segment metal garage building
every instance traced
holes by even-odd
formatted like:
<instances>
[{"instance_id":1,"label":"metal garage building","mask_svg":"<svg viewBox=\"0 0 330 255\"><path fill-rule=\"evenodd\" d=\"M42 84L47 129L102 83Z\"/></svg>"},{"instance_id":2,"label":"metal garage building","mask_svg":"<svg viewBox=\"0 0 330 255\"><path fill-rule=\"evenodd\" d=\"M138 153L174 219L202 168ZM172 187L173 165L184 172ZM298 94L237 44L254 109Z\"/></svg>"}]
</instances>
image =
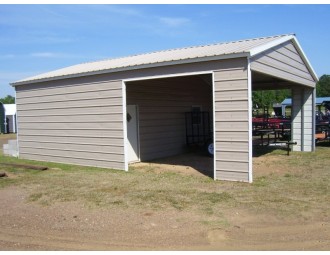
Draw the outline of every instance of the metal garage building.
<instances>
[{"instance_id":1,"label":"metal garage building","mask_svg":"<svg viewBox=\"0 0 330 255\"><path fill-rule=\"evenodd\" d=\"M297 151L311 151L315 150L314 135L314 108L316 75L294 35L282 35L223 43L169 50L76 65L22 80L12 83L16 90L16 96L18 123L19 156L23 158L103 167L127 170L129 163L174 155L183 152L185 143L185 130L184 113L190 110L193 105L212 112L212 119L215 155L214 160L214 179L252 182L252 90L263 89L291 89L293 98L292 111L292 139L298 143L293 149Z\"/></svg>"}]
</instances>

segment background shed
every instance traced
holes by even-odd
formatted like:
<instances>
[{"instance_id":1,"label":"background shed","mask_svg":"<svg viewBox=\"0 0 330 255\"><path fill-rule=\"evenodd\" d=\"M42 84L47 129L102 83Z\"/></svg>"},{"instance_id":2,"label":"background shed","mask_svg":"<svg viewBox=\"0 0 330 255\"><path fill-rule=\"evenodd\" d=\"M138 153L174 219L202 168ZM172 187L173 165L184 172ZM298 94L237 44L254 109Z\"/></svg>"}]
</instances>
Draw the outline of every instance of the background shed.
<instances>
[{"instance_id":1,"label":"background shed","mask_svg":"<svg viewBox=\"0 0 330 255\"><path fill-rule=\"evenodd\" d=\"M3 104L4 109L5 113L5 125L6 133L15 133L17 132L16 115L16 104Z\"/></svg>"},{"instance_id":2,"label":"background shed","mask_svg":"<svg viewBox=\"0 0 330 255\"><path fill-rule=\"evenodd\" d=\"M5 126L5 110L3 105L0 101L0 134L2 133L6 133Z\"/></svg>"}]
</instances>

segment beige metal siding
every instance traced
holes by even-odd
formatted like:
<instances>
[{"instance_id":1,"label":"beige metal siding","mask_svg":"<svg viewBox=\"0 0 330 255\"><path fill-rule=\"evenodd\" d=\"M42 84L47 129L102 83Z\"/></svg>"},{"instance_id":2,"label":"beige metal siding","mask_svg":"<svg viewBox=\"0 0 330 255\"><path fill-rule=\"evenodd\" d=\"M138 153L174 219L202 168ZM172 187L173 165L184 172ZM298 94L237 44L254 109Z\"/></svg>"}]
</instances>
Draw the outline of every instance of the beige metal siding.
<instances>
[{"instance_id":1,"label":"beige metal siding","mask_svg":"<svg viewBox=\"0 0 330 255\"><path fill-rule=\"evenodd\" d=\"M315 87L315 81L312 76L306 65L296 49L293 44L289 41L264 52L259 54L251 59L251 70L263 73L283 79L312 87Z\"/></svg>"},{"instance_id":2,"label":"beige metal siding","mask_svg":"<svg viewBox=\"0 0 330 255\"><path fill-rule=\"evenodd\" d=\"M191 106L196 105L201 106L203 111L209 111L212 119L212 89L211 84L208 84L198 76L191 76L189 77L182 77L134 82L127 83L126 87L127 101L128 105L134 104L138 105L139 117L140 153L141 160L149 160L178 154L184 152L186 148L185 117L185 112L191 111Z\"/></svg>"},{"instance_id":3,"label":"beige metal siding","mask_svg":"<svg viewBox=\"0 0 330 255\"><path fill-rule=\"evenodd\" d=\"M101 81L94 77L85 80L66 80L36 85L24 85L16 88L19 135L19 152L21 158L84 165L121 169L125 169L124 154L123 112L122 97L122 84L121 80L111 81Z\"/></svg>"},{"instance_id":4,"label":"beige metal siding","mask_svg":"<svg viewBox=\"0 0 330 255\"><path fill-rule=\"evenodd\" d=\"M292 90L293 95L292 106L292 141L297 142L297 146L293 146L293 150L298 151L313 151L314 149L315 138L314 133L313 107L313 97L314 89L308 88L296 88Z\"/></svg>"},{"instance_id":5,"label":"beige metal siding","mask_svg":"<svg viewBox=\"0 0 330 255\"><path fill-rule=\"evenodd\" d=\"M247 59L227 60L227 68L219 70L214 72L215 117L215 139L216 159L215 163L216 179L224 180L249 181L249 133L248 84Z\"/></svg>"}]
</instances>

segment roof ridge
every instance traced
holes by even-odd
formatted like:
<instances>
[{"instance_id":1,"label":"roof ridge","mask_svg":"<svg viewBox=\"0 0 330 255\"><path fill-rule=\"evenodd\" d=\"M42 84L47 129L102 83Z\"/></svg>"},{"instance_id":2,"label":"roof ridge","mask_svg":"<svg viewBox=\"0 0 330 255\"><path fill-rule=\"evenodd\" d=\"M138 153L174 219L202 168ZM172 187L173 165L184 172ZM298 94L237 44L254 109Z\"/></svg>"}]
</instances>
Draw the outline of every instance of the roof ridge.
<instances>
[{"instance_id":1,"label":"roof ridge","mask_svg":"<svg viewBox=\"0 0 330 255\"><path fill-rule=\"evenodd\" d=\"M258 37L245 39L228 41L215 43L199 45L181 47L154 51L150 52L140 53L129 55L119 57L109 58L99 60L83 62L75 65L80 65L96 63L104 62L114 60L118 60L133 57L155 54L155 53L168 52L186 49L190 49L197 48L213 46L220 45L236 43L243 42L258 40L262 39L277 38L291 35L295 35L294 33L291 33L287 34L283 34L271 36Z\"/></svg>"}]
</instances>

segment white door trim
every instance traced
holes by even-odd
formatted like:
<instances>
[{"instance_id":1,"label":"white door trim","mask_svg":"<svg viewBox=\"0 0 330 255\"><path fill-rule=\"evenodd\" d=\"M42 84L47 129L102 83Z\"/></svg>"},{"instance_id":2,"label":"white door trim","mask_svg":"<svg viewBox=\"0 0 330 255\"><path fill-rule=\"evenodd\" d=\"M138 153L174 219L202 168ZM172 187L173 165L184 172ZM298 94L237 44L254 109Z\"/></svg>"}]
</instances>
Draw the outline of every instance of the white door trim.
<instances>
[{"instance_id":1,"label":"white door trim","mask_svg":"<svg viewBox=\"0 0 330 255\"><path fill-rule=\"evenodd\" d=\"M137 154L136 152L137 159L133 161L130 161L128 157L129 156L127 153L127 156L128 164L133 163L140 162L140 143L139 126L139 109L138 105L134 104L131 104L126 106L126 110L127 110L127 106L134 106L136 111L135 113L136 123L136 130L137 148ZM127 142L129 142L128 137L128 126L127 129ZM125 118L127 116L127 112L126 114ZM127 124L127 120L126 118L126 122ZM128 150L127 151L128 153Z\"/></svg>"},{"instance_id":2,"label":"white door trim","mask_svg":"<svg viewBox=\"0 0 330 255\"><path fill-rule=\"evenodd\" d=\"M127 132L127 123L126 118L127 114L126 99L126 85L124 81L122 81L122 91L123 115L123 128L124 146L124 170L127 171L128 171L128 152L127 145L128 141Z\"/></svg>"},{"instance_id":3,"label":"white door trim","mask_svg":"<svg viewBox=\"0 0 330 255\"><path fill-rule=\"evenodd\" d=\"M204 74L211 74L214 72L212 71L202 71L198 72L189 72L185 73L171 74L160 75L148 76L136 78L132 78L124 79L123 82L139 81L144 80L156 79L160 79L164 78L164 79L168 78L179 77L188 76L192 76Z\"/></svg>"}]
</instances>

